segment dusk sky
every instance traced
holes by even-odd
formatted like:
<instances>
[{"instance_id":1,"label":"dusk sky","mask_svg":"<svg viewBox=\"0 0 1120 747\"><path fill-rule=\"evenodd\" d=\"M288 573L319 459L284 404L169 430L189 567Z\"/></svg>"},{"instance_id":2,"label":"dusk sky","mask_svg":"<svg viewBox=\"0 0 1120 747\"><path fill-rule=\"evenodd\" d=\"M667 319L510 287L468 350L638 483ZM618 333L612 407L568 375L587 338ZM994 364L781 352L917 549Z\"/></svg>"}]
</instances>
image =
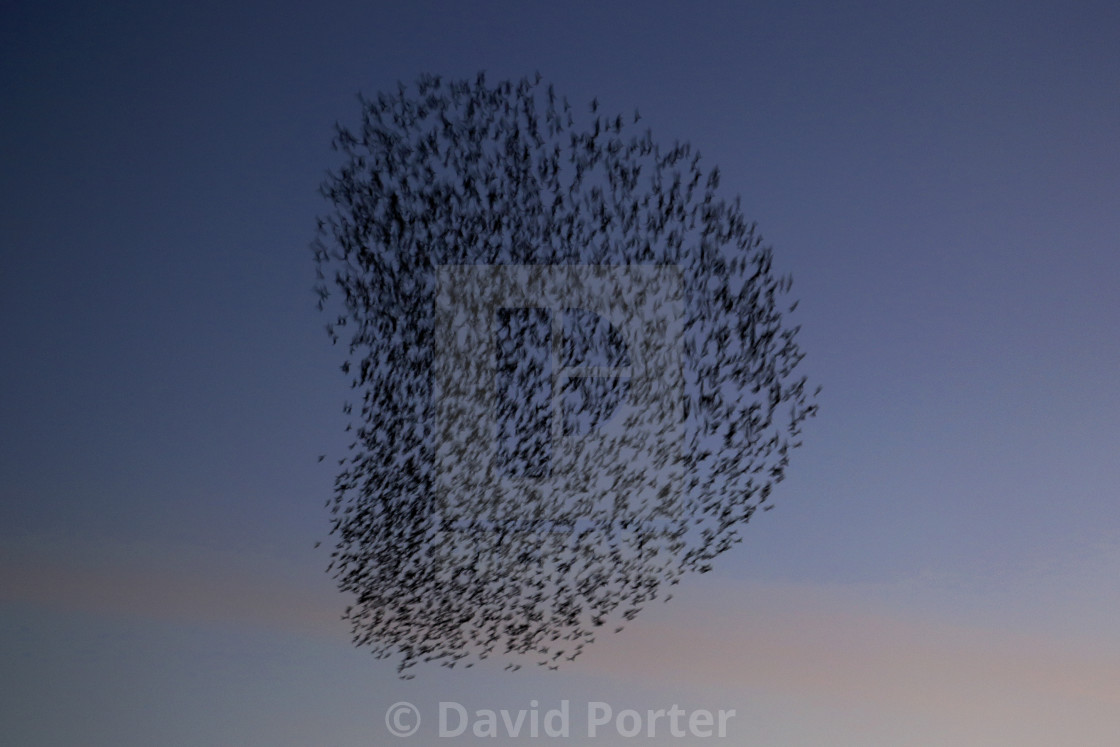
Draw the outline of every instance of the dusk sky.
<instances>
[{"instance_id":1,"label":"dusk sky","mask_svg":"<svg viewBox=\"0 0 1120 747\"><path fill-rule=\"evenodd\" d=\"M490 710L571 707L571 736L554 744L630 745L612 726L591 738L583 715L594 700L622 709L736 710L719 744L876 747L1112 747L1120 737L1120 41L1120 3L1078 2L408 3L8 3L0 14L0 345L0 742L11 745L324 746L514 743L514 739L439 738L438 703ZM658 142L690 141L774 250L776 272L792 274L806 375L824 390L785 480L710 574L685 578L669 604L654 603L620 634L606 636L561 670L417 667L414 681L399 681L394 663L352 646L341 612L349 602L326 572L334 459L345 454L347 381L314 303L315 218L331 209L317 189L339 157L329 149L335 122L358 123L358 92L371 95L427 72L471 80L483 69L491 82L541 74L582 113L596 96L603 111L640 114ZM421 730L405 740L388 733L385 710L401 700L420 708ZM662 729L648 744L690 744Z\"/></svg>"}]
</instances>

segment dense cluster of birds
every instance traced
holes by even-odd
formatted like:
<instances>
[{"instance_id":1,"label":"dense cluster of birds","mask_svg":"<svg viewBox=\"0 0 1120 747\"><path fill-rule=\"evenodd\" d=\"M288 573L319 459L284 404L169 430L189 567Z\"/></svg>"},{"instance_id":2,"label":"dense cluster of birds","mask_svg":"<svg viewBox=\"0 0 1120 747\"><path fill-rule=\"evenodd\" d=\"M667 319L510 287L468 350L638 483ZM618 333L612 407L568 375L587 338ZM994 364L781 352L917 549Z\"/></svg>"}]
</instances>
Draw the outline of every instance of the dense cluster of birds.
<instances>
[{"instance_id":1,"label":"dense cluster of birds","mask_svg":"<svg viewBox=\"0 0 1120 747\"><path fill-rule=\"evenodd\" d=\"M783 477L805 420L816 413L815 395L796 370L803 356L796 342L797 328L782 324L791 279L772 273L772 254L734 201L718 198L719 170L702 171L699 156L687 143L661 148L634 116L606 116L593 101L587 123L539 77L489 84L482 73L474 80L450 81L423 75L415 85L361 100L361 126L338 126L334 142L343 159L321 187L334 210L320 218L315 250L320 308L328 313L330 338L349 347L343 366L356 397L344 405L355 440L339 465L330 507L335 544L329 570L352 602L345 612L355 642L382 657L399 657L400 675L420 661L452 666L507 653L552 668L573 659L603 631L616 631L688 573L708 571L714 558L739 541L742 528ZM581 461L585 487L547 491L550 461L564 439L580 439L641 388L644 374L606 322L583 310L506 309L494 325L493 365L440 371L440 267L674 267L680 316L672 344L679 353L678 404L627 435L632 454L672 429L671 448L651 448L647 459L622 459L611 449L597 449ZM471 392L472 377L495 376L497 390L493 446L450 444L477 461L475 478L449 482L440 460L448 448L435 427L448 380ZM629 376L559 379L556 368L595 357ZM534 396L551 382L556 396ZM495 469L519 480L494 480ZM560 421L549 408L562 401Z\"/></svg>"}]
</instances>

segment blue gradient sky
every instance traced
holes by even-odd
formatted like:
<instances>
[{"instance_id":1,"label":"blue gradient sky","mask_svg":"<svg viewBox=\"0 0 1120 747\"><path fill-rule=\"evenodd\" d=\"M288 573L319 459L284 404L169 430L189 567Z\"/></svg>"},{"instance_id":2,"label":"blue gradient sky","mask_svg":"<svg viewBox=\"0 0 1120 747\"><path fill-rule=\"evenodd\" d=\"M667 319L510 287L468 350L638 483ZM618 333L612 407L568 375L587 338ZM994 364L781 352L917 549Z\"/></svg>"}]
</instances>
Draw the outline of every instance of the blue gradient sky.
<instances>
[{"instance_id":1,"label":"blue gradient sky","mask_svg":"<svg viewBox=\"0 0 1120 747\"><path fill-rule=\"evenodd\" d=\"M413 744L472 742L436 738L433 713L440 699L493 709L605 700L620 708L735 708L728 745L1113 745L1120 730L1120 334L1120 9L1112 2L798 3L422 3L196 4L182 7L45 3L8 5L0 23L0 257L0 382L0 742L22 745L392 745L382 717L388 704L410 699L428 716ZM323 547L333 472L316 455L342 452L346 385L315 309L310 249L333 122L357 120L356 92L386 89L426 71L464 78L485 68L492 81L540 72L579 105L597 96L606 111L640 111L659 141L690 140L775 247L777 270L793 273L807 374L824 386L820 410L770 511L750 523L742 543L702 577L560 672L431 669L402 684L391 665L350 647ZM573 738L567 744L622 744L622 738Z\"/></svg>"}]
</instances>

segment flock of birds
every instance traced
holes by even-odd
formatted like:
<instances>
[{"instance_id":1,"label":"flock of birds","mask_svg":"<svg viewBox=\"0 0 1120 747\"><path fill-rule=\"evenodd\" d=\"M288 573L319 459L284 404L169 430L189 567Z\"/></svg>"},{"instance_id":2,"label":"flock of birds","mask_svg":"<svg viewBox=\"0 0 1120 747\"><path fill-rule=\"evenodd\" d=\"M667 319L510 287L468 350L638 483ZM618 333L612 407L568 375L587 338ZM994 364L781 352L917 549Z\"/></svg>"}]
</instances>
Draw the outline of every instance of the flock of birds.
<instances>
[{"instance_id":1,"label":"flock of birds","mask_svg":"<svg viewBox=\"0 0 1120 747\"><path fill-rule=\"evenodd\" d=\"M398 657L401 677L418 662L468 666L491 655L555 668L575 658L604 631L617 631L688 573L708 571L714 558L740 540L740 531L782 478L804 421L816 413L815 398L796 369L803 356L781 305L791 281L772 272L770 252L734 201L718 198L719 170L704 173L690 145L658 146L648 131L631 134L640 117L604 116L592 101L589 124L578 127L572 107L539 78L489 85L482 74L470 82L423 76L414 86L362 100L362 122L354 129L338 126L334 144L344 162L322 185L334 211L321 218L314 247L321 309L330 314L329 335L349 348L343 368L356 395L344 407L355 440L340 460L331 509L334 546L329 571L352 600L345 613L356 643L381 657ZM675 408L655 413L632 407L622 444L646 459L622 459L617 449L595 449L580 461L584 489L551 488L547 459L582 422L602 422L620 401L641 390L644 373L636 365L628 378L565 381L563 427L551 430L553 397L532 397L544 381L560 387L555 365L573 357L602 355L621 365L607 326L580 333L545 316L511 316L495 342L504 396L492 403L498 446L440 441L436 415L449 398L445 381L467 392L494 368L450 365L439 353L438 269L447 266L647 266L676 268L681 316L673 334L681 368ZM451 446L476 474L449 482L440 460ZM521 473L522 480L494 479L504 469ZM676 434L664 449L666 427Z\"/></svg>"}]
</instances>

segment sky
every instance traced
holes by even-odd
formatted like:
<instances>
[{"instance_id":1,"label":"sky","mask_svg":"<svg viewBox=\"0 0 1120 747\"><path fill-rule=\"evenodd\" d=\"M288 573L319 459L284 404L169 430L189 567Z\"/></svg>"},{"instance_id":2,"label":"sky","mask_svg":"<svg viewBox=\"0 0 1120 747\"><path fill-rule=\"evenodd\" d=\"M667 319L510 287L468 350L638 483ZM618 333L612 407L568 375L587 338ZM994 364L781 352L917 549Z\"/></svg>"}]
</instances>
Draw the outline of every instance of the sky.
<instances>
[{"instance_id":1,"label":"sky","mask_svg":"<svg viewBox=\"0 0 1120 747\"><path fill-rule=\"evenodd\" d=\"M987 747L1115 744L1120 728L1120 335L1120 6L1106 2L949 2L920 6L889 2L341 3L8 3L0 14L0 319L0 742L16 745L323 745L513 743L513 739L439 736L439 703L496 711L570 706L571 734L555 744L630 744L612 722L591 737L584 717L596 701L621 710L735 710L721 744ZM317 189L338 158L329 148L335 122L357 123L358 99L429 73L471 79L482 69L493 82L541 73L577 106L597 97L603 111L639 112L659 142L690 141L775 251L775 270L793 275L806 374L824 389L784 482L710 574L685 578L675 595L558 671L420 668L414 681L398 681L394 664L352 646L328 564L331 456L344 453L346 380L314 306L314 220L330 208ZM385 711L402 700L420 709L420 731L400 740L389 734ZM650 744L690 743L661 724Z\"/></svg>"}]
</instances>

